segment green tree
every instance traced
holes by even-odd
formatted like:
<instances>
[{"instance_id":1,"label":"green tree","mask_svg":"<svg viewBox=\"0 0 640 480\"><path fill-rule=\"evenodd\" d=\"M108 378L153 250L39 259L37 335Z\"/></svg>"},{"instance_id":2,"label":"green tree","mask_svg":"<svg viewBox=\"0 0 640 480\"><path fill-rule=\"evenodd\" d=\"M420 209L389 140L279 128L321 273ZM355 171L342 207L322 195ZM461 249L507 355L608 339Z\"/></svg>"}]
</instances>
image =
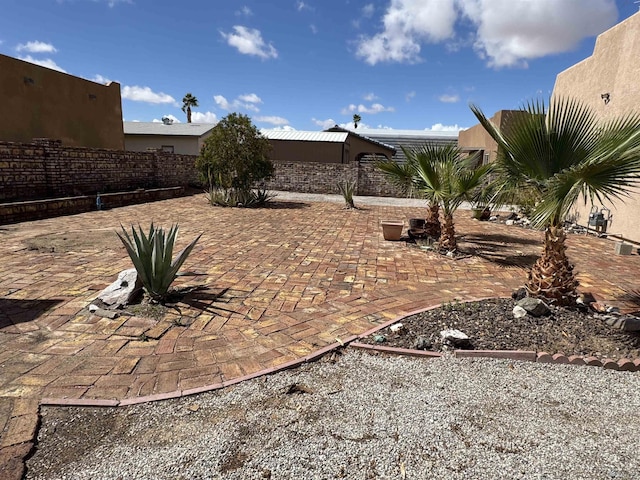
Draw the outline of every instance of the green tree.
<instances>
[{"instance_id":1,"label":"green tree","mask_svg":"<svg viewBox=\"0 0 640 480\"><path fill-rule=\"evenodd\" d=\"M517 115L513 117L508 131L501 131L491 123L477 106L471 105L472 111L498 145L498 156L495 164L498 189L504 203L518 192L526 191L533 195L534 204L531 216L532 224L545 230L543 252L530 271L525 286L531 296L542 297L562 306L575 303L578 283L566 253L566 235L563 227L565 218L574 204L582 198L584 201L621 199L628 194L628 189L640 181L640 115L636 114L601 122L590 108L577 100L569 98L551 98L548 108L543 101L529 102L524 109L529 115Z\"/></svg>"},{"instance_id":2,"label":"green tree","mask_svg":"<svg viewBox=\"0 0 640 480\"><path fill-rule=\"evenodd\" d=\"M183 102L182 111L186 113L187 117L187 124L192 122L191 118L192 114L191 109L193 107L198 107L198 102L197 98L190 93L187 93L182 100Z\"/></svg>"},{"instance_id":3,"label":"green tree","mask_svg":"<svg viewBox=\"0 0 640 480\"><path fill-rule=\"evenodd\" d=\"M231 113L225 117L213 128L210 136L205 140L200 153L196 161L196 166L202 177L212 189L221 189L225 192L236 194L236 198L244 198L251 190L255 183L268 178L273 174L274 168L269 156L271 146L269 142L252 123L248 116L236 113Z\"/></svg>"},{"instance_id":4,"label":"green tree","mask_svg":"<svg viewBox=\"0 0 640 480\"><path fill-rule=\"evenodd\" d=\"M358 114L354 114L353 117L354 129L357 129L358 127L358 125L361 121L362 120L360 115Z\"/></svg>"},{"instance_id":5,"label":"green tree","mask_svg":"<svg viewBox=\"0 0 640 480\"><path fill-rule=\"evenodd\" d=\"M463 202L469 200L475 191L481 188L483 180L491 167L487 165L476 167L477 156L465 157L459 148L451 144L443 145L428 143L419 148L410 150L402 148L408 161L403 164L387 160L376 163L376 166L386 174L394 184L410 197L419 196L429 201L426 223L427 234L435 238L440 237L440 247L447 251L454 251L457 247L453 215ZM442 209L443 221L442 227L438 218Z\"/></svg>"}]
</instances>

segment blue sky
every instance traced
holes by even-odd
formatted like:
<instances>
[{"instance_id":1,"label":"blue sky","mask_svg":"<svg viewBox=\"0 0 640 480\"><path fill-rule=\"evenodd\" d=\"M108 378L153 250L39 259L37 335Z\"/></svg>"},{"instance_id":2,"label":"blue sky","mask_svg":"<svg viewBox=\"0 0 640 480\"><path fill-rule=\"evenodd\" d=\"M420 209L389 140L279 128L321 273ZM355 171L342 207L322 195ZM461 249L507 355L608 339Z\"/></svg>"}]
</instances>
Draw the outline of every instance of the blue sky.
<instances>
[{"instance_id":1,"label":"blue sky","mask_svg":"<svg viewBox=\"0 0 640 480\"><path fill-rule=\"evenodd\" d=\"M98 82L118 81L121 85L123 114L126 121L153 121L167 115L187 121L180 108L183 95L189 91L200 100L194 112L193 122L214 122L233 111L246 113L259 128L290 128L300 130L318 130L337 124L350 127L354 112L362 116L361 127L378 128L454 130L477 123L467 105L472 101L490 115L500 109L519 108L525 101L550 95L556 74L592 54L596 35L638 11L640 3L633 0L307 0L193 0L186 2L162 0L3 0L0 21L0 53L43 65Z\"/></svg>"}]
</instances>

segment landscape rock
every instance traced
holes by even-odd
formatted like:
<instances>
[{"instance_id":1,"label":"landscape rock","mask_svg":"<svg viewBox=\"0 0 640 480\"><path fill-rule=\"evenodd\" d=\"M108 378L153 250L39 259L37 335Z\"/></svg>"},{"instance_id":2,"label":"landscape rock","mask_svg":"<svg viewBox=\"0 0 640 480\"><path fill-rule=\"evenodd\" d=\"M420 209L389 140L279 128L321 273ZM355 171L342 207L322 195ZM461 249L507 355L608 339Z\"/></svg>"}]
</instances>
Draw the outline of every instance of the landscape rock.
<instances>
[{"instance_id":1,"label":"landscape rock","mask_svg":"<svg viewBox=\"0 0 640 480\"><path fill-rule=\"evenodd\" d=\"M515 221L510 219L505 221L505 225L509 226L513 226Z\"/></svg>"},{"instance_id":2,"label":"landscape rock","mask_svg":"<svg viewBox=\"0 0 640 480\"><path fill-rule=\"evenodd\" d=\"M455 329L448 329L440 332L441 337L444 343L446 343L454 347L461 348L466 348L471 346L470 338L463 332L459 330Z\"/></svg>"},{"instance_id":3,"label":"landscape rock","mask_svg":"<svg viewBox=\"0 0 640 480\"><path fill-rule=\"evenodd\" d=\"M551 311L548 305L543 301L537 298L525 297L517 302L517 306L520 306L533 316L538 317L548 315Z\"/></svg>"},{"instance_id":4,"label":"landscape rock","mask_svg":"<svg viewBox=\"0 0 640 480\"><path fill-rule=\"evenodd\" d=\"M424 335L421 335L417 337L417 338L414 345L414 348L418 350L428 350L432 348L432 343L429 337Z\"/></svg>"},{"instance_id":5,"label":"landscape rock","mask_svg":"<svg viewBox=\"0 0 640 480\"><path fill-rule=\"evenodd\" d=\"M142 283L138 278L135 268L119 272L118 279L106 288L98 295L97 299L101 301L107 308L114 309L121 308L126 305L138 294L142 287Z\"/></svg>"},{"instance_id":6,"label":"landscape rock","mask_svg":"<svg viewBox=\"0 0 640 480\"><path fill-rule=\"evenodd\" d=\"M527 292L526 288L522 287L517 290L513 292L511 296L514 300L518 301L526 297L527 296Z\"/></svg>"},{"instance_id":7,"label":"landscape rock","mask_svg":"<svg viewBox=\"0 0 640 480\"><path fill-rule=\"evenodd\" d=\"M527 311L523 308L521 306L515 305L513 311L513 315L516 319L525 317L527 315Z\"/></svg>"},{"instance_id":8,"label":"landscape rock","mask_svg":"<svg viewBox=\"0 0 640 480\"><path fill-rule=\"evenodd\" d=\"M602 318L606 324L612 327L628 332L640 332L640 317L629 315L606 315Z\"/></svg>"},{"instance_id":9,"label":"landscape rock","mask_svg":"<svg viewBox=\"0 0 640 480\"><path fill-rule=\"evenodd\" d=\"M403 328L403 324L401 323L398 323L391 325L389 328L391 332L396 333L402 329Z\"/></svg>"},{"instance_id":10,"label":"landscape rock","mask_svg":"<svg viewBox=\"0 0 640 480\"><path fill-rule=\"evenodd\" d=\"M116 312L111 310L106 310L101 308L97 308L97 309L91 311L94 315L106 318L113 319L117 318L120 315Z\"/></svg>"}]
</instances>

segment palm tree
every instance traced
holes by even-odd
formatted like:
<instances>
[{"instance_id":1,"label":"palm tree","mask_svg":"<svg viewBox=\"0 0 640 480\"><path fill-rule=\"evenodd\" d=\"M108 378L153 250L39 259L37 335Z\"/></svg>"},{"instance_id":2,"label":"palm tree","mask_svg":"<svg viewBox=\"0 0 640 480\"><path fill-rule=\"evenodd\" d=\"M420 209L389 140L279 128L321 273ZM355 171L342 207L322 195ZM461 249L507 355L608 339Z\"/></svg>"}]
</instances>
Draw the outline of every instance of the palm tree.
<instances>
[{"instance_id":1,"label":"palm tree","mask_svg":"<svg viewBox=\"0 0 640 480\"><path fill-rule=\"evenodd\" d=\"M536 201L531 218L533 225L545 229L543 252L530 271L525 285L529 295L544 298L559 305L571 305L576 301L578 284L566 254L566 235L564 231L564 219L578 199L608 201L626 196L630 187L637 184L640 179L640 115L634 114L600 123L592 110L578 100L567 98L551 98L548 109L543 101L529 102L524 110L529 114L514 116L508 130L502 131L492 124L477 106L471 105L472 111L498 145L498 155L495 166L503 201L519 190L532 193Z\"/></svg>"},{"instance_id":2,"label":"palm tree","mask_svg":"<svg viewBox=\"0 0 640 480\"><path fill-rule=\"evenodd\" d=\"M358 125L361 121L361 116L358 114L354 114L353 117L354 129L357 129L358 127Z\"/></svg>"},{"instance_id":3,"label":"palm tree","mask_svg":"<svg viewBox=\"0 0 640 480\"><path fill-rule=\"evenodd\" d=\"M453 219L453 213L464 201L469 199L473 191L479 188L485 175L489 170L490 166L475 167L478 157L463 158L460 150L453 145L440 145L428 143L421 147L411 150L401 147L407 160L403 165L389 160L377 162L376 167L386 174L390 181L408 197L422 197L428 200L428 210L425 227L427 235L440 239L440 247L448 251L456 250L455 229ZM439 217L441 206L443 212L444 228L442 228Z\"/></svg>"},{"instance_id":4,"label":"palm tree","mask_svg":"<svg viewBox=\"0 0 640 480\"><path fill-rule=\"evenodd\" d=\"M423 192L424 196L441 207L443 218L442 230L439 243L441 249L450 252L456 251L457 247L453 215L463 202L469 200L475 191L482 187L482 182L491 169L491 165L483 165L476 167L478 160L478 156L463 157L461 150L455 146L450 144L443 146L427 144L418 152L416 173L418 177L418 189Z\"/></svg>"},{"instance_id":5,"label":"palm tree","mask_svg":"<svg viewBox=\"0 0 640 480\"><path fill-rule=\"evenodd\" d=\"M198 102L197 98L190 93L187 93L182 100L183 102L182 111L186 113L187 117L187 123L191 123L191 107L198 107Z\"/></svg>"}]
</instances>

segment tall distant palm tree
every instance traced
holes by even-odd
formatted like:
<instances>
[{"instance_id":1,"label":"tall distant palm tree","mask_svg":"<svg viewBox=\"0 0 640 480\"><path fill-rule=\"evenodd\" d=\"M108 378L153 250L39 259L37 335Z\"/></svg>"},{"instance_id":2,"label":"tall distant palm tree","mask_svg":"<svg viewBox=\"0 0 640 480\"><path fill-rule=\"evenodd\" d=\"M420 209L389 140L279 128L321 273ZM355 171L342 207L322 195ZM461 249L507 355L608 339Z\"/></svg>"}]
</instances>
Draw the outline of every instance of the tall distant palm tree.
<instances>
[{"instance_id":1,"label":"tall distant palm tree","mask_svg":"<svg viewBox=\"0 0 640 480\"><path fill-rule=\"evenodd\" d=\"M628 194L628 189L640 181L640 115L634 114L600 123L594 112L578 100L567 98L551 98L548 107L541 101L527 103L525 110L529 115L514 115L508 131L501 131L491 123L477 106L471 105L472 111L499 147L495 168L500 184L498 188L506 202L511 193L519 189L532 192L536 201L531 218L533 225L546 229L542 255L529 272L526 288L531 296L543 297L558 305L569 305L575 302L578 283L566 254L566 235L564 231L564 220L574 203L581 198L585 201L620 199Z\"/></svg>"},{"instance_id":2,"label":"tall distant palm tree","mask_svg":"<svg viewBox=\"0 0 640 480\"><path fill-rule=\"evenodd\" d=\"M198 102L197 98L190 93L187 93L182 100L183 102L182 111L186 113L187 117L187 123L191 123L191 118L192 114L191 109L193 107L198 107Z\"/></svg>"},{"instance_id":3,"label":"tall distant palm tree","mask_svg":"<svg viewBox=\"0 0 640 480\"><path fill-rule=\"evenodd\" d=\"M353 117L354 129L357 129L358 127L358 125L361 121L361 116L358 114L354 114Z\"/></svg>"},{"instance_id":4,"label":"tall distant palm tree","mask_svg":"<svg viewBox=\"0 0 640 480\"><path fill-rule=\"evenodd\" d=\"M428 143L421 147L410 150L402 147L407 160L403 165L390 160L376 162L376 167L386 174L390 181L406 195L410 197L421 197L428 200L428 208L425 228L428 235L434 238L440 238L440 247L450 252L457 248L453 215L462 202L469 199L473 191L480 187L483 179L490 169L487 165L475 168L477 157L463 158L461 151L453 145L440 145ZM438 216L442 208L444 224L442 227Z\"/></svg>"}]
</instances>

